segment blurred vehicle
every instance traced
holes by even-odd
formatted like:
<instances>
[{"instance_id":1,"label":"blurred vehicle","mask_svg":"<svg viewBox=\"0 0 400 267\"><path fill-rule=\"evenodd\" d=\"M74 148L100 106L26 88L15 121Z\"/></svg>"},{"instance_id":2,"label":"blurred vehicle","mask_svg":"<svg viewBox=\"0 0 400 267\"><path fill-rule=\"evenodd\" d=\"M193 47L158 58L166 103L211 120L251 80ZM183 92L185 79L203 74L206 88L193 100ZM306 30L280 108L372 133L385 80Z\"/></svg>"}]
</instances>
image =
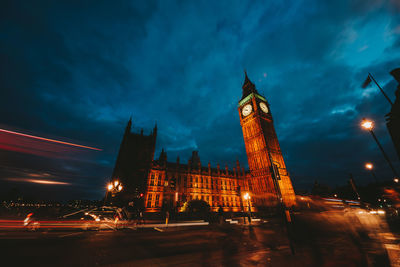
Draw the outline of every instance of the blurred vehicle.
<instances>
[{"instance_id":1,"label":"blurred vehicle","mask_svg":"<svg viewBox=\"0 0 400 267\"><path fill-rule=\"evenodd\" d=\"M112 228L116 229L124 227L124 225L128 223L128 217L122 209L114 207L110 207L104 206L88 211L88 214L90 214L98 218L102 223L106 225L110 228Z\"/></svg>"},{"instance_id":2,"label":"blurred vehicle","mask_svg":"<svg viewBox=\"0 0 400 267\"><path fill-rule=\"evenodd\" d=\"M40 228L40 223L33 215L33 213L29 213L25 219L24 220L23 224L24 228L25 228L30 231L35 231Z\"/></svg>"},{"instance_id":3,"label":"blurred vehicle","mask_svg":"<svg viewBox=\"0 0 400 267\"><path fill-rule=\"evenodd\" d=\"M102 207L91 210L82 210L67 214L55 219L45 215L40 216L40 213L29 213L26 217L23 223L24 227L28 230L33 231L44 228L50 230L56 229L61 230L79 229L82 230L99 230L110 229L114 230L122 227L126 221L123 212L116 208L106 207Z\"/></svg>"},{"instance_id":4,"label":"blurred vehicle","mask_svg":"<svg viewBox=\"0 0 400 267\"><path fill-rule=\"evenodd\" d=\"M372 209L368 212L371 214L384 215L386 214L385 210L381 209Z\"/></svg>"}]
</instances>

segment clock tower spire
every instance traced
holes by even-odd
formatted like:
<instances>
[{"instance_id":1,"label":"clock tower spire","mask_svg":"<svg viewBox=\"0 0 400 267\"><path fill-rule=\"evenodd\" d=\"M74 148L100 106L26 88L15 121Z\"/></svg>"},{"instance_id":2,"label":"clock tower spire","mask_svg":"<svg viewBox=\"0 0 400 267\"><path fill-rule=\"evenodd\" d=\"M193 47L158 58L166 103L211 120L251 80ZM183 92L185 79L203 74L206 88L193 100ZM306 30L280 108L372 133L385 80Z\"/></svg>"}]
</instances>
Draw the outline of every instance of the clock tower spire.
<instances>
[{"instance_id":1,"label":"clock tower spire","mask_svg":"<svg viewBox=\"0 0 400 267\"><path fill-rule=\"evenodd\" d=\"M273 120L269 105L266 99L258 93L255 86L250 80L245 71L245 79L242 87L243 91L242 97L239 102L238 109L245 145L251 176L248 181L254 204L259 207L271 206L275 206L282 196L283 201L286 206L291 206L295 204L295 196L291 180L287 171L275 130L273 124Z\"/></svg>"}]
</instances>

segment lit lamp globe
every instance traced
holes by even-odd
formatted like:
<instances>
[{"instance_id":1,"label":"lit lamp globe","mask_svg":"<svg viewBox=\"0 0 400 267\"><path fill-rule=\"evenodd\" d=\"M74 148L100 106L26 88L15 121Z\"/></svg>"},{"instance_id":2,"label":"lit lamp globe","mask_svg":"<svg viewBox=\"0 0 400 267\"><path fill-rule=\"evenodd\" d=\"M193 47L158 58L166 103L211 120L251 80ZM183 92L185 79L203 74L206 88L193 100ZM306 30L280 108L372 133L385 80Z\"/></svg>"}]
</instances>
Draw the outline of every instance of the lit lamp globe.
<instances>
[{"instance_id":1,"label":"lit lamp globe","mask_svg":"<svg viewBox=\"0 0 400 267\"><path fill-rule=\"evenodd\" d=\"M107 187L108 191L111 191L113 188L113 186L110 182Z\"/></svg>"},{"instance_id":2,"label":"lit lamp globe","mask_svg":"<svg viewBox=\"0 0 400 267\"><path fill-rule=\"evenodd\" d=\"M361 123L361 127L366 130L371 131L373 130L374 126L374 122L372 120L366 119L364 118Z\"/></svg>"},{"instance_id":3,"label":"lit lamp globe","mask_svg":"<svg viewBox=\"0 0 400 267\"><path fill-rule=\"evenodd\" d=\"M365 166L366 169L371 170L373 169L373 164L371 163L366 163Z\"/></svg>"}]
</instances>

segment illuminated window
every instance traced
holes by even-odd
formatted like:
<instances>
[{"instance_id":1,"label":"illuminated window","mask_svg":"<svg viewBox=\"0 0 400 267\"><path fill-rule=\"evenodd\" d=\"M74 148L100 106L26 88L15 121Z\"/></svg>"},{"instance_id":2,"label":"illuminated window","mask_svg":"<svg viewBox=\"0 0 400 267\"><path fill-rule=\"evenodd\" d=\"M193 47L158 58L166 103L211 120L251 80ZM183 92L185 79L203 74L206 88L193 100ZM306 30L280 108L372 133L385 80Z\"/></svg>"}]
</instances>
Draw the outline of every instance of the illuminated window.
<instances>
[{"instance_id":1,"label":"illuminated window","mask_svg":"<svg viewBox=\"0 0 400 267\"><path fill-rule=\"evenodd\" d=\"M153 172L151 175L150 184L152 187L154 184L155 176Z\"/></svg>"},{"instance_id":2,"label":"illuminated window","mask_svg":"<svg viewBox=\"0 0 400 267\"><path fill-rule=\"evenodd\" d=\"M148 196L147 207L150 208L151 206L152 198L152 194L149 194Z\"/></svg>"}]
</instances>

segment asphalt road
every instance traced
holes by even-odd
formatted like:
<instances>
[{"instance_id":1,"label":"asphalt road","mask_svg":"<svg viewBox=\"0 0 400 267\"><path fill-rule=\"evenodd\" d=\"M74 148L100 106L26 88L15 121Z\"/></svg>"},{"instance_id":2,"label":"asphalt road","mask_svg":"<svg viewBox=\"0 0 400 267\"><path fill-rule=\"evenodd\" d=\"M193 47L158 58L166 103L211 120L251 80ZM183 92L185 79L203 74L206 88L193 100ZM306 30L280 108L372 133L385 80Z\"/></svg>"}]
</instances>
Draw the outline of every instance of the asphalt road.
<instances>
[{"instance_id":1,"label":"asphalt road","mask_svg":"<svg viewBox=\"0 0 400 267\"><path fill-rule=\"evenodd\" d=\"M148 229L109 231L72 231L66 232L50 231L28 232L14 231L0 232L1 259L5 266L297 266L397 266L396 259L398 255L398 238L375 227L365 232L363 227L354 227L361 224L353 218L349 218L353 225L343 224L343 218L334 218L330 213L328 221L324 216L298 215L295 219L296 225L289 231L296 253L292 254L286 229L279 220L252 227L241 225L214 225L198 227L158 229Z\"/></svg>"}]
</instances>

